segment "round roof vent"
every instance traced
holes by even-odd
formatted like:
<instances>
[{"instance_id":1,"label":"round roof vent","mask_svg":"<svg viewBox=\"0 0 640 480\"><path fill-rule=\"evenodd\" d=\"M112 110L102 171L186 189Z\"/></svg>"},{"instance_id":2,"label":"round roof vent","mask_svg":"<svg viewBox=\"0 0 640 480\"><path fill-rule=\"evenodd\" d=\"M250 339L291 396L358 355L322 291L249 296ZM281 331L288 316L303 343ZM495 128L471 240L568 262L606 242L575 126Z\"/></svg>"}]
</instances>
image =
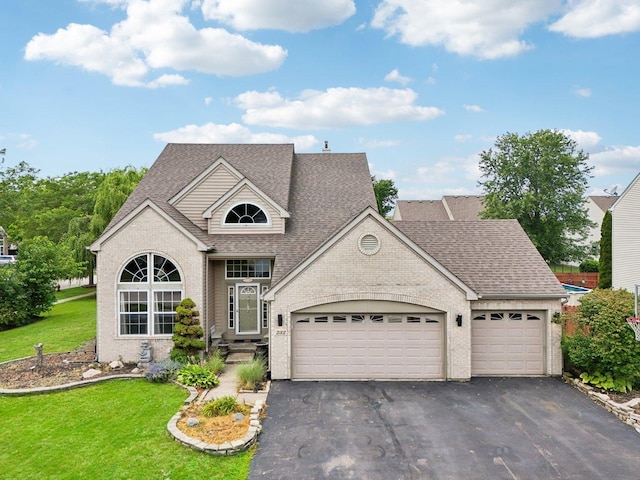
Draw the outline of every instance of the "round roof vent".
<instances>
[{"instance_id":1,"label":"round roof vent","mask_svg":"<svg viewBox=\"0 0 640 480\"><path fill-rule=\"evenodd\" d=\"M369 233L361 236L359 240L359 250L364 254L368 255L372 255L378 252L380 248L380 244L379 240L377 236Z\"/></svg>"}]
</instances>

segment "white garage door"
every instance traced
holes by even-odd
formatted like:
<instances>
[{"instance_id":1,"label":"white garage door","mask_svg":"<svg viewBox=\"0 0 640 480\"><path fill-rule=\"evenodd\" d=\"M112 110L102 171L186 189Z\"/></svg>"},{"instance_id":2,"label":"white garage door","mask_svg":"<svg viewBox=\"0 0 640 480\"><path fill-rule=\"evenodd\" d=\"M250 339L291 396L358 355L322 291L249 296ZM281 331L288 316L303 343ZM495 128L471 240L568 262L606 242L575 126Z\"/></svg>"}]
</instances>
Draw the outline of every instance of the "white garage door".
<instances>
[{"instance_id":1,"label":"white garage door","mask_svg":"<svg viewBox=\"0 0 640 480\"><path fill-rule=\"evenodd\" d=\"M443 379L443 336L444 314L400 315L378 314L299 314L293 316L292 372L294 379L339 379L358 380L381 379Z\"/></svg>"},{"instance_id":2,"label":"white garage door","mask_svg":"<svg viewBox=\"0 0 640 480\"><path fill-rule=\"evenodd\" d=\"M503 375L507 376L526 375L538 375L544 373L544 312L474 312L472 316L472 375Z\"/></svg>"}]
</instances>

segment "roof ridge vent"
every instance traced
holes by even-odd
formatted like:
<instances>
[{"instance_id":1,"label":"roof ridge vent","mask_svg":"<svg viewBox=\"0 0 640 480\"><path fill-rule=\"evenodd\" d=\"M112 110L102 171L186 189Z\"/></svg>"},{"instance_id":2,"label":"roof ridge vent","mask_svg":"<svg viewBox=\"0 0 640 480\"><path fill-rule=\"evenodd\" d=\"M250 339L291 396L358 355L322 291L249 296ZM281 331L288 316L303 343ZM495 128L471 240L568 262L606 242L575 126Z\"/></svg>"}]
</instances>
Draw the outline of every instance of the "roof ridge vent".
<instances>
[{"instance_id":1,"label":"roof ridge vent","mask_svg":"<svg viewBox=\"0 0 640 480\"><path fill-rule=\"evenodd\" d=\"M328 145L328 141L326 139L324 142L324 147L322 151L326 153L327 152L331 152L331 151Z\"/></svg>"}]
</instances>

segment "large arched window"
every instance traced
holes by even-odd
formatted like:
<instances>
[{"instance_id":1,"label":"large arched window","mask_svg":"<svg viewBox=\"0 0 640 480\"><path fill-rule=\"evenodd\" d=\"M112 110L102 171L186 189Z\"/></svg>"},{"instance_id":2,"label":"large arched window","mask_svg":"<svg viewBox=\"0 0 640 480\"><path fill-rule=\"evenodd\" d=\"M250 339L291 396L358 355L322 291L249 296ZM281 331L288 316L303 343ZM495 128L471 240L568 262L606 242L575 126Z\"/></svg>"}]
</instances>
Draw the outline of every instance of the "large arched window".
<instances>
[{"instance_id":1,"label":"large arched window","mask_svg":"<svg viewBox=\"0 0 640 480\"><path fill-rule=\"evenodd\" d=\"M172 335L175 322L175 310L182 298L182 281L180 273L172 261L160 255L151 253L146 253L137 256L130 260L120 272L118 290L119 335Z\"/></svg>"},{"instance_id":2,"label":"large arched window","mask_svg":"<svg viewBox=\"0 0 640 480\"><path fill-rule=\"evenodd\" d=\"M267 224L268 220L267 216L263 210L256 205L249 203L242 203L232 208L227 214L224 221L225 224Z\"/></svg>"}]
</instances>

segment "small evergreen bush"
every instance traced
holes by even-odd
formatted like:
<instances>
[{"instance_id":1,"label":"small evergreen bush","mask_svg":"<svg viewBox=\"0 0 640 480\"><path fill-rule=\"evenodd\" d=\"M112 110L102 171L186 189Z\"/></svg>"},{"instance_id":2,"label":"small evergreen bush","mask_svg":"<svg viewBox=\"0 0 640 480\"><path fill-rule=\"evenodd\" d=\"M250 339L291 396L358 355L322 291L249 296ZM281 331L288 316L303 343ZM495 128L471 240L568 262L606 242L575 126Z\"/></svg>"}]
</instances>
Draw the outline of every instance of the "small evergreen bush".
<instances>
[{"instance_id":1,"label":"small evergreen bush","mask_svg":"<svg viewBox=\"0 0 640 480\"><path fill-rule=\"evenodd\" d=\"M196 364L188 364L181 367L177 374L177 381L186 386L191 386L199 388L213 388L219 384L219 380L211 370L204 366Z\"/></svg>"},{"instance_id":2,"label":"small evergreen bush","mask_svg":"<svg viewBox=\"0 0 640 480\"><path fill-rule=\"evenodd\" d=\"M161 362L154 363L150 363L145 375L148 381L158 383L165 383L175 376L176 372L181 368L182 364L172 360L168 359Z\"/></svg>"},{"instance_id":3,"label":"small evergreen bush","mask_svg":"<svg viewBox=\"0 0 640 480\"><path fill-rule=\"evenodd\" d=\"M580 273L593 273L593 272L597 273L599 270L599 263L597 260L589 259L580 263L579 268Z\"/></svg>"},{"instance_id":4,"label":"small evergreen bush","mask_svg":"<svg viewBox=\"0 0 640 480\"><path fill-rule=\"evenodd\" d=\"M266 363L265 359L261 357L257 357L252 361L239 365L236 373L238 378L240 388L248 390L256 390L260 388L266 374Z\"/></svg>"},{"instance_id":5,"label":"small evergreen bush","mask_svg":"<svg viewBox=\"0 0 640 480\"><path fill-rule=\"evenodd\" d=\"M200 324L199 316L199 312L193 308L197 305L189 298L185 298L180 303L176 309L176 322L172 338L174 345L169 357L174 360L181 361L188 358L199 357L201 352L205 347L205 343L203 339L204 331Z\"/></svg>"}]
</instances>

